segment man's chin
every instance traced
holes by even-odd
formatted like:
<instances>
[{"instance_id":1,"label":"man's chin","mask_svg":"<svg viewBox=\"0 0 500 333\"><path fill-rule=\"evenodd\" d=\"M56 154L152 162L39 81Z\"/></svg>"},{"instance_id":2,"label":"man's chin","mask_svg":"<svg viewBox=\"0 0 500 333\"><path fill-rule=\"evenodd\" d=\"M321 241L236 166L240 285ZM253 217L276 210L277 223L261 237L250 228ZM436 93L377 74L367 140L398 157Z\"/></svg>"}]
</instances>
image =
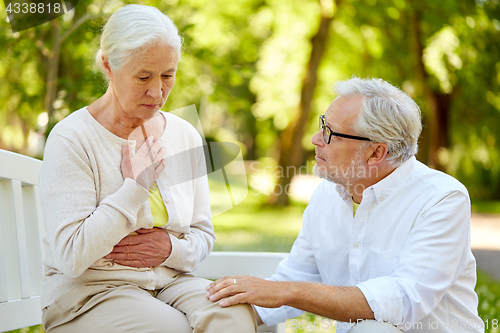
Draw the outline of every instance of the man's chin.
<instances>
[{"instance_id":1,"label":"man's chin","mask_svg":"<svg viewBox=\"0 0 500 333\"><path fill-rule=\"evenodd\" d=\"M316 176L323 179L328 179L328 173L325 167L319 167L316 163L313 168L313 171Z\"/></svg>"},{"instance_id":2,"label":"man's chin","mask_svg":"<svg viewBox=\"0 0 500 333\"><path fill-rule=\"evenodd\" d=\"M339 184L338 183L335 178L330 175L325 167L320 167L316 164L313 168L313 171L316 176L320 178L325 179L330 182L337 184Z\"/></svg>"}]
</instances>

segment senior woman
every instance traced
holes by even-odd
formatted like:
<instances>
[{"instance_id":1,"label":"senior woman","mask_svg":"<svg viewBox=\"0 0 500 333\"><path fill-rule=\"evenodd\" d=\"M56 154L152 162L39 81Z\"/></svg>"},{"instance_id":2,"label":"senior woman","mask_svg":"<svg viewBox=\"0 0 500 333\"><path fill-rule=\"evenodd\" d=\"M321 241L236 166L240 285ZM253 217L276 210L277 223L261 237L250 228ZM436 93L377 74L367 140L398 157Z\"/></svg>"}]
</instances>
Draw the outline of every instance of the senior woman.
<instances>
[{"instance_id":1,"label":"senior woman","mask_svg":"<svg viewBox=\"0 0 500 333\"><path fill-rule=\"evenodd\" d=\"M193 127L180 118L160 111L174 85L181 44L177 29L170 19L156 8L139 5L127 5L113 14L103 30L100 49L96 57L97 66L107 75L109 85L105 94L89 106L74 112L55 126L47 140L40 177L41 202L46 225L45 254L44 258L45 272L42 289L43 325L47 332L215 332L255 332L255 321L251 307L244 305L238 308L223 308L207 300L205 296L208 281L189 274L211 250L215 237L210 220L209 194L203 152L201 138Z\"/></svg>"}]
</instances>

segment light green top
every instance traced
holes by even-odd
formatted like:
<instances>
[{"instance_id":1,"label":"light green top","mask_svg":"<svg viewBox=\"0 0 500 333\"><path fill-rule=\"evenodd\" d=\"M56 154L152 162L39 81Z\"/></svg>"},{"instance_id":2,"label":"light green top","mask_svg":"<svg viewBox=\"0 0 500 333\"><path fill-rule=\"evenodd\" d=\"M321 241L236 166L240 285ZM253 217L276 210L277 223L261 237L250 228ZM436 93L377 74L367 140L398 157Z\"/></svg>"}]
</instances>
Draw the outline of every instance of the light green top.
<instances>
[{"instance_id":1,"label":"light green top","mask_svg":"<svg viewBox=\"0 0 500 333\"><path fill-rule=\"evenodd\" d=\"M353 199L353 197L351 197L351 200L353 204L353 216L355 216L357 210L360 204L356 203Z\"/></svg>"},{"instance_id":2,"label":"light green top","mask_svg":"<svg viewBox=\"0 0 500 333\"><path fill-rule=\"evenodd\" d=\"M153 221L154 227L160 227L166 225L168 222L168 213L158 188L156 182L152 184L149 190L150 195L149 197L149 201L151 212L153 217Z\"/></svg>"}]
</instances>

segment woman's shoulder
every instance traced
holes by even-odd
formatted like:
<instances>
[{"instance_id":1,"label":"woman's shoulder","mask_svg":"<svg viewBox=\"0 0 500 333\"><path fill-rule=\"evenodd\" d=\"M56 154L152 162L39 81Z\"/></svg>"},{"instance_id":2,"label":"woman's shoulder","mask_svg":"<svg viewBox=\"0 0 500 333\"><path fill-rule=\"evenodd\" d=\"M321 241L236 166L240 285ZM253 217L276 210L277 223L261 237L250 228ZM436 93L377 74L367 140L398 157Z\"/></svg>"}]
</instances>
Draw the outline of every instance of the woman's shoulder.
<instances>
[{"instance_id":1,"label":"woman's shoulder","mask_svg":"<svg viewBox=\"0 0 500 333\"><path fill-rule=\"evenodd\" d=\"M93 118L85 107L75 111L57 123L51 131L46 142L46 147L73 147L70 149L81 151L82 153L89 150L93 150L98 146L107 146L108 140L103 139L106 137L99 129L97 125L97 121Z\"/></svg>"},{"instance_id":2,"label":"woman's shoulder","mask_svg":"<svg viewBox=\"0 0 500 333\"><path fill-rule=\"evenodd\" d=\"M88 112L85 107L71 113L63 119L56 124L51 131L49 136L57 135L65 137L69 135L73 137L77 133L81 132L83 128L90 125L89 119L87 119Z\"/></svg>"}]
</instances>

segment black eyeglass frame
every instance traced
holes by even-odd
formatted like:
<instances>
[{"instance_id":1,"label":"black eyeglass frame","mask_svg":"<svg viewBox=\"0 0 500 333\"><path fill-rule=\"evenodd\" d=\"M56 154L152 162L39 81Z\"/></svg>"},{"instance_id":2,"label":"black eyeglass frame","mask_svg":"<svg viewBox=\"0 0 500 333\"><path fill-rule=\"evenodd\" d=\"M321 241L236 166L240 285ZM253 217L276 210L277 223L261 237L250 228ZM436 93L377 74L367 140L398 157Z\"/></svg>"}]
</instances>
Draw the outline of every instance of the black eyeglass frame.
<instances>
[{"instance_id":1,"label":"black eyeglass frame","mask_svg":"<svg viewBox=\"0 0 500 333\"><path fill-rule=\"evenodd\" d=\"M323 133L323 138L325 143L328 144L331 142L331 138L332 136L336 136L349 139L365 141L372 141L371 139L364 137L357 136L340 133L332 131L330 127L325 123L324 115L320 115L320 121L319 125L321 131L322 129ZM328 136L328 141L327 138L327 132L328 130L330 134Z\"/></svg>"}]
</instances>

